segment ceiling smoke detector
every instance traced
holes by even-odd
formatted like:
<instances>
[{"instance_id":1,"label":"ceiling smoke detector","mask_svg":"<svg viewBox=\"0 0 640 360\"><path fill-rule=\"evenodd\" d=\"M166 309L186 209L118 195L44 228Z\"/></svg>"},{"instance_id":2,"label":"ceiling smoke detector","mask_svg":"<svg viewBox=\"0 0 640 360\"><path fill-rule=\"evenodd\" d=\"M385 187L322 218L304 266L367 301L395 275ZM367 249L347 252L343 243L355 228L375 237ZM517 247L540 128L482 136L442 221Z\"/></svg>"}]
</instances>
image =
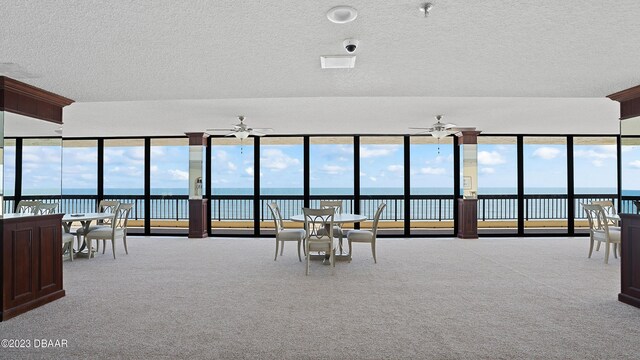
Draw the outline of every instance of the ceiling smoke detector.
<instances>
[{"instance_id":1,"label":"ceiling smoke detector","mask_svg":"<svg viewBox=\"0 0 640 360\"><path fill-rule=\"evenodd\" d=\"M341 24L350 22L356 19L357 15L357 10L351 6L347 6L343 5L344 6L337 6L330 9L327 13L327 17L331 22Z\"/></svg>"},{"instance_id":2,"label":"ceiling smoke detector","mask_svg":"<svg viewBox=\"0 0 640 360\"><path fill-rule=\"evenodd\" d=\"M433 8L433 4L429 2L428 2L420 5L419 10L424 13L424 16L427 17L430 13L431 9Z\"/></svg>"}]
</instances>

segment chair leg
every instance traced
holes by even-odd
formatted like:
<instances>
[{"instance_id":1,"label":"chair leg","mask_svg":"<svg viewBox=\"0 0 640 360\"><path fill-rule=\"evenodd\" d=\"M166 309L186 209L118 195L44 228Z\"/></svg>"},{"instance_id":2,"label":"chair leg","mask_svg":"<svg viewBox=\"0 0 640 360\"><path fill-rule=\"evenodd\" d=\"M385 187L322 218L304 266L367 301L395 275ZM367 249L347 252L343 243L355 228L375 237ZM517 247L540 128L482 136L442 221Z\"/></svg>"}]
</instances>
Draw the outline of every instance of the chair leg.
<instances>
[{"instance_id":1,"label":"chair leg","mask_svg":"<svg viewBox=\"0 0 640 360\"><path fill-rule=\"evenodd\" d=\"M608 240L605 244L606 249L605 250L605 264L608 264L608 260L610 249L609 243Z\"/></svg>"},{"instance_id":2,"label":"chair leg","mask_svg":"<svg viewBox=\"0 0 640 360\"><path fill-rule=\"evenodd\" d=\"M285 242L283 241L282 240L280 247L280 256L284 255L283 254L283 251Z\"/></svg>"},{"instance_id":3,"label":"chair leg","mask_svg":"<svg viewBox=\"0 0 640 360\"><path fill-rule=\"evenodd\" d=\"M348 256L349 254L349 261L353 260L352 259L352 242L350 239L348 242L349 251Z\"/></svg>"},{"instance_id":4,"label":"chair leg","mask_svg":"<svg viewBox=\"0 0 640 360\"><path fill-rule=\"evenodd\" d=\"M594 241L593 238L590 238L590 246L589 251L588 258L591 258L593 250L594 245ZM600 244L600 242L599 241L598 244L598 248Z\"/></svg>"},{"instance_id":5,"label":"chair leg","mask_svg":"<svg viewBox=\"0 0 640 360\"><path fill-rule=\"evenodd\" d=\"M299 259L300 262L302 262L301 257L301 242L299 239L297 243L298 246L297 247Z\"/></svg>"},{"instance_id":6,"label":"chair leg","mask_svg":"<svg viewBox=\"0 0 640 360\"><path fill-rule=\"evenodd\" d=\"M599 241L596 247L596 251L599 251L600 249L600 244L601 244Z\"/></svg>"},{"instance_id":7,"label":"chair leg","mask_svg":"<svg viewBox=\"0 0 640 360\"><path fill-rule=\"evenodd\" d=\"M103 254L105 254L106 246L106 240L103 240L102 244L103 246Z\"/></svg>"},{"instance_id":8,"label":"chair leg","mask_svg":"<svg viewBox=\"0 0 640 360\"><path fill-rule=\"evenodd\" d=\"M115 244L115 238L111 240L112 242L112 248L113 254L113 258L116 259ZM107 247L105 246L104 245L103 243L103 246L104 247Z\"/></svg>"},{"instance_id":9,"label":"chair leg","mask_svg":"<svg viewBox=\"0 0 640 360\"><path fill-rule=\"evenodd\" d=\"M310 255L308 247L308 243L305 244L306 262L306 270L305 275L307 275L308 277L309 271L310 259Z\"/></svg>"},{"instance_id":10,"label":"chair leg","mask_svg":"<svg viewBox=\"0 0 640 360\"><path fill-rule=\"evenodd\" d=\"M92 244L92 240L88 238L85 237L85 243L88 250L88 257L90 260L92 253L91 248ZM99 242L98 240L97 242Z\"/></svg>"},{"instance_id":11,"label":"chair leg","mask_svg":"<svg viewBox=\"0 0 640 360\"><path fill-rule=\"evenodd\" d=\"M372 254L373 254L374 262L375 263L377 264L376 253L376 249L375 242L374 240L371 244Z\"/></svg>"},{"instance_id":12,"label":"chair leg","mask_svg":"<svg viewBox=\"0 0 640 360\"><path fill-rule=\"evenodd\" d=\"M125 248L125 252L128 256L128 250L127 245L126 234L123 238L124 248Z\"/></svg>"},{"instance_id":13,"label":"chair leg","mask_svg":"<svg viewBox=\"0 0 640 360\"><path fill-rule=\"evenodd\" d=\"M70 261L73 262L73 254L74 256L73 249L73 241L72 241L67 244L67 245L69 253Z\"/></svg>"},{"instance_id":14,"label":"chair leg","mask_svg":"<svg viewBox=\"0 0 640 360\"><path fill-rule=\"evenodd\" d=\"M275 254L274 261L276 261L278 254L279 242L277 238L276 239L276 245Z\"/></svg>"}]
</instances>

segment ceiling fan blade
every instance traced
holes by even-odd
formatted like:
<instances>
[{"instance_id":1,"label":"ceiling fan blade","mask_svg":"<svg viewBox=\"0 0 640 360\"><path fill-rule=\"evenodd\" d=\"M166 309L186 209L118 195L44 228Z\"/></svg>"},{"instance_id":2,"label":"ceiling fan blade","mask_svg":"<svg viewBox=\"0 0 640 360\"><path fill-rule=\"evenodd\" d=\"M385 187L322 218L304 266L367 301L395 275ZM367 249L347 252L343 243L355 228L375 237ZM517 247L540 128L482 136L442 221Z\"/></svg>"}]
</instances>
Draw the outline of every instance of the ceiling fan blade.
<instances>
[{"instance_id":1,"label":"ceiling fan blade","mask_svg":"<svg viewBox=\"0 0 640 360\"><path fill-rule=\"evenodd\" d=\"M409 127L409 129L418 130L424 130L429 131L433 129L432 127L427 128L421 127Z\"/></svg>"},{"instance_id":2,"label":"ceiling fan blade","mask_svg":"<svg viewBox=\"0 0 640 360\"><path fill-rule=\"evenodd\" d=\"M445 129L453 128L457 126L457 125L449 123L444 125Z\"/></svg>"},{"instance_id":3,"label":"ceiling fan blade","mask_svg":"<svg viewBox=\"0 0 640 360\"><path fill-rule=\"evenodd\" d=\"M431 132L431 130L427 130L429 131L423 131L415 133L409 134L412 135L417 135L430 134Z\"/></svg>"},{"instance_id":4,"label":"ceiling fan blade","mask_svg":"<svg viewBox=\"0 0 640 360\"><path fill-rule=\"evenodd\" d=\"M204 130L207 131L233 131L236 129L232 129L226 128L225 129L219 128L211 128L209 129Z\"/></svg>"},{"instance_id":5,"label":"ceiling fan blade","mask_svg":"<svg viewBox=\"0 0 640 360\"><path fill-rule=\"evenodd\" d=\"M266 134L259 131L257 131L254 129L250 131L250 134L256 136L261 137L266 135Z\"/></svg>"},{"instance_id":6,"label":"ceiling fan blade","mask_svg":"<svg viewBox=\"0 0 640 360\"><path fill-rule=\"evenodd\" d=\"M233 136L237 133L234 131L231 132L225 135L226 137L231 136Z\"/></svg>"},{"instance_id":7,"label":"ceiling fan blade","mask_svg":"<svg viewBox=\"0 0 640 360\"><path fill-rule=\"evenodd\" d=\"M252 128L249 130L256 130L262 132L272 132L274 131L273 128Z\"/></svg>"}]
</instances>

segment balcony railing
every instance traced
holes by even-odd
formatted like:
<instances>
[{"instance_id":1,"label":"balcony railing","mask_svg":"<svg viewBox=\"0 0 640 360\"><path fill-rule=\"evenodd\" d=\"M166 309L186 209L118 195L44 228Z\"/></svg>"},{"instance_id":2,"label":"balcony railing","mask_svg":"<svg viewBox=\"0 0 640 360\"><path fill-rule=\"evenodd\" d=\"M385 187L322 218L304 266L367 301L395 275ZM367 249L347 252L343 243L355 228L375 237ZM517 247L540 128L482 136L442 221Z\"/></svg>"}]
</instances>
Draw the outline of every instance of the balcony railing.
<instances>
[{"instance_id":1,"label":"balcony railing","mask_svg":"<svg viewBox=\"0 0 640 360\"><path fill-rule=\"evenodd\" d=\"M411 219L418 221L451 221L454 217L453 209L454 199L452 195L411 195L409 203ZM211 219L219 221L253 221L253 195L216 195L211 198ZM540 195L524 195L525 220L567 219L568 195L542 194ZM482 221L501 220L517 220L518 214L517 195L480 195L478 199L478 219ZM189 219L188 197L184 195L152 195L150 199L152 220L167 220L184 221ZM405 202L402 195L362 195L360 201L360 213L372 219L380 202L386 202L387 206L381 217L382 221L404 221L404 212ZM66 213L82 213L96 211L97 195L65 195L61 198L54 196L22 196L26 200L38 200L49 203L60 202L59 211ZM261 221L273 220L267 208L268 203L274 201L278 203L285 219L300 213L304 201L302 196L294 195L264 195L260 197ZM143 220L145 212L144 195L106 195L105 199L135 204L129 219ZM613 201L617 207L617 194L590 194L574 196L575 219L586 219L585 215L580 204L600 200ZM319 207L320 200L343 200L343 212L350 213L354 208L354 196L330 195L317 196L310 196L310 207ZM621 212L637 213L638 209L633 201L640 201L640 197L622 196ZM5 213L13 212L14 204L13 197L5 197L4 208Z\"/></svg>"}]
</instances>

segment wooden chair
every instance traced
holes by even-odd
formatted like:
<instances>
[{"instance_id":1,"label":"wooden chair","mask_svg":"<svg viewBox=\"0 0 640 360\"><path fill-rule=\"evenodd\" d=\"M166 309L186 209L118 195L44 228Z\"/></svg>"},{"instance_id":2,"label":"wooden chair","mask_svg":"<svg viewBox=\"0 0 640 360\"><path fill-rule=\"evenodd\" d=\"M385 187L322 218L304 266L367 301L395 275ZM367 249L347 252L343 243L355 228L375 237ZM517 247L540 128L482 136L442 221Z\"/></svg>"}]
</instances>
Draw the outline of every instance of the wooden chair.
<instances>
[{"instance_id":1,"label":"wooden chair","mask_svg":"<svg viewBox=\"0 0 640 360\"><path fill-rule=\"evenodd\" d=\"M85 236L85 240L89 249L91 249L92 240L96 240L97 244L99 240L103 240L103 254L105 251L107 240L111 240L113 255L114 260L116 258L115 249L115 245L116 239L122 238L124 244L126 253L128 254L126 239L126 233L128 218L132 208L133 208L133 204L120 204L116 211L114 220L112 221L110 225L102 225L88 232Z\"/></svg>"},{"instance_id":2,"label":"wooden chair","mask_svg":"<svg viewBox=\"0 0 640 360\"><path fill-rule=\"evenodd\" d=\"M105 200L101 200L97 207L96 212L101 213L111 213L115 214L120 204L120 201ZM92 225L88 228L88 232L92 231L103 226L110 226L113 220L110 218L108 219L104 219L96 221L96 225ZM85 236L83 227L76 230L77 241L78 243L78 248L80 248L81 241L81 237ZM97 244L98 248L99 248L99 242Z\"/></svg>"},{"instance_id":3,"label":"wooden chair","mask_svg":"<svg viewBox=\"0 0 640 360\"><path fill-rule=\"evenodd\" d=\"M603 207L606 216L613 216L618 215L615 207L613 201L605 200L602 201L593 201L592 200L591 205L599 205ZM610 226L614 226L616 227L620 226L618 221L613 219L607 218L607 220ZM599 251L600 247L600 242L598 242L596 246L596 251Z\"/></svg>"},{"instance_id":4,"label":"wooden chair","mask_svg":"<svg viewBox=\"0 0 640 360\"><path fill-rule=\"evenodd\" d=\"M609 253L610 249L610 244L613 244L614 257L617 257L617 248L621 241L621 233L620 228L614 227L609 225L604 208L600 205L586 204L582 204L587 216L590 228L590 241L589 258L591 258L594 242L596 241L600 243L604 242L606 247L605 252L605 264L608 264Z\"/></svg>"},{"instance_id":5,"label":"wooden chair","mask_svg":"<svg viewBox=\"0 0 640 360\"><path fill-rule=\"evenodd\" d=\"M330 208L334 209L335 214L343 214L343 204L342 200L320 200L320 208L323 209ZM342 253L342 245L344 236L344 232L340 225L336 224L333 227L333 237L339 239L339 248ZM325 230L321 230L321 233Z\"/></svg>"},{"instance_id":6,"label":"wooden chair","mask_svg":"<svg viewBox=\"0 0 640 360\"><path fill-rule=\"evenodd\" d=\"M21 200L17 205L15 211L16 213L25 214L37 214L41 203L40 201Z\"/></svg>"},{"instance_id":7,"label":"wooden chair","mask_svg":"<svg viewBox=\"0 0 640 360\"><path fill-rule=\"evenodd\" d=\"M377 263L376 254L376 246L377 230L380 218L383 211L386 206L386 203L380 203L377 209L375 214L374 219L371 230L352 230L347 233L348 244L349 248L349 259L352 260L352 243L356 242L361 243L371 243L372 254L374 259L374 263Z\"/></svg>"},{"instance_id":8,"label":"wooden chair","mask_svg":"<svg viewBox=\"0 0 640 360\"><path fill-rule=\"evenodd\" d=\"M58 206L58 203L41 203L38 207L38 215L42 215L53 214Z\"/></svg>"},{"instance_id":9,"label":"wooden chair","mask_svg":"<svg viewBox=\"0 0 640 360\"><path fill-rule=\"evenodd\" d=\"M63 227L62 234L62 242L63 254L68 251L69 255L70 261L73 261L74 251L73 246L73 242L75 237L74 234L69 233L64 230L64 228Z\"/></svg>"},{"instance_id":10,"label":"wooden chair","mask_svg":"<svg viewBox=\"0 0 640 360\"><path fill-rule=\"evenodd\" d=\"M332 231L327 231L321 232L320 229L333 229L335 210L330 208L324 209L315 209L303 208L305 223L306 236L305 243L306 265L306 270L305 274L308 275L309 273L311 251L317 251L324 252L329 255L329 259L332 270L332 275L335 271L335 251L333 233Z\"/></svg>"},{"instance_id":11,"label":"wooden chair","mask_svg":"<svg viewBox=\"0 0 640 360\"><path fill-rule=\"evenodd\" d=\"M298 247L298 253L299 261L302 262L300 252L301 248L301 244L304 240L307 232L303 229L284 229L283 222L280 210L278 204L274 202L267 204L270 210L273 218L276 234L276 248L274 260L275 262L277 260L279 244L281 244L280 251L280 257L283 253L284 245L285 241L297 241Z\"/></svg>"}]
</instances>

